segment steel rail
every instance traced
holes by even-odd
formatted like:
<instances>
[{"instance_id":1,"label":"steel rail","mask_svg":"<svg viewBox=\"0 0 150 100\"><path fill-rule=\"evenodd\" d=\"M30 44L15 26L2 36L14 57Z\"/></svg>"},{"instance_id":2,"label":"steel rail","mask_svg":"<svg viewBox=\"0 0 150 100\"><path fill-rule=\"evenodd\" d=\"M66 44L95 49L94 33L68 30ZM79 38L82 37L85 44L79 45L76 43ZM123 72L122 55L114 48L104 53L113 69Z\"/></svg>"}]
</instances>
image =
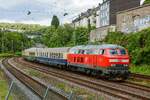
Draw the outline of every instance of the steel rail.
<instances>
[{"instance_id":1,"label":"steel rail","mask_svg":"<svg viewBox=\"0 0 150 100\"><path fill-rule=\"evenodd\" d=\"M95 90L106 93L113 96L123 99L129 99L129 97L128 96L134 97L143 99L145 100L150 99L150 97L146 97L141 95L137 95L136 93L132 93L128 91L123 90L118 88L108 86L104 84L98 83L88 80L79 78L80 77L77 77L66 75L65 74L52 71L48 70L43 67L39 67L35 65L23 62L25 63L23 64L26 64L30 66L32 68L45 73L52 75L56 77L62 78L75 83L82 85ZM129 95L127 96L124 95Z\"/></svg>"}]
</instances>

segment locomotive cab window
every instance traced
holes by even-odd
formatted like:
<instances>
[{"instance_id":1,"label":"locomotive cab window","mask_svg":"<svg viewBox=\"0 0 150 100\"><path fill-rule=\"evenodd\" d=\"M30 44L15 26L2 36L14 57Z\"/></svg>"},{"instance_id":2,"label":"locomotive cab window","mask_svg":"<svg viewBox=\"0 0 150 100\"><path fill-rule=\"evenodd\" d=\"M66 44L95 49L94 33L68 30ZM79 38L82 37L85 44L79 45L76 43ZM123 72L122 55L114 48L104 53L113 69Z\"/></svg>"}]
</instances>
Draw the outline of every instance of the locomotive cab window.
<instances>
[{"instance_id":1,"label":"locomotive cab window","mask_svg":"<svg viewBox=\"0 0 150 100\"><path fill-rule=\"evenodd\" d=\"M127 54L125 49L120 49L120 54L122 55L126 55Z\"/></svg>"},{"instance_id":2,"label":"locomotive cab window","mask_svg":"<svg viewBox=\"0 0 150 100\"><path fill-rule=\"evenodd\" d=\"M117 55L118 53L119 52L115 49L110 49L109 52L111 55Z\"/></svg>"}]
</instances>

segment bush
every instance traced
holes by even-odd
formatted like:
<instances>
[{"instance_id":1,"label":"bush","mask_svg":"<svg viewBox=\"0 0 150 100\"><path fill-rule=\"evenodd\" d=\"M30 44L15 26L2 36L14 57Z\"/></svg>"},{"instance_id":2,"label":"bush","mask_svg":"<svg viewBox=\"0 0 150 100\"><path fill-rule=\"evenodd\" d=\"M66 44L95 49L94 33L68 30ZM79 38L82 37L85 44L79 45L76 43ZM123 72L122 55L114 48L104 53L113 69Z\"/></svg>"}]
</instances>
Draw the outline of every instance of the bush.
<instances>
[{"instance_id":1,"label":"bush","mask_svg":"<svg viewBox=\"0 0 150 100\"><path fill-rule=\"evenodd\" d=\"M150 64L150 28L149 28L147 29L146 29L136 33L131 33L127 35L124 34L119 32L112 32L107 34L109 35L105 38L105 42L108 43L116 44L121 45L128 49L129 53L129 54L131 57L131 59L132 63L137 65L142 64Z\"/></svg>"}]
</instances>

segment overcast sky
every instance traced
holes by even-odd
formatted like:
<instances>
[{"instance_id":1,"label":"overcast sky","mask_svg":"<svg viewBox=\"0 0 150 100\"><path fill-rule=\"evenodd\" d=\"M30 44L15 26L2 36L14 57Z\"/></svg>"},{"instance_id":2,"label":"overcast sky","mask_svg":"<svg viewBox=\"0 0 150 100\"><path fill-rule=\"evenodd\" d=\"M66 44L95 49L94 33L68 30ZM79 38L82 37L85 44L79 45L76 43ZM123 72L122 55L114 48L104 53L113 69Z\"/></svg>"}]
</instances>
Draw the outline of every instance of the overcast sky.
<instances>
[{"instance_id":1,"label":"overcast sky","mask_svg":"<svg viewBox=\"0 0 150 100\"><path fill-rule=\"evenodd\" d=\"M87 9L95 7L100 3L103 1L101 0L0 0L0 22L6 22L19 23L36 24L46 25L50 25L51 19L54 14L58 16L61 21L61 23L69 22L75 18L79 14L82 12L86 11ZM63 17L64 13L68 13L68 16L64 16ZM28 15L27 14L29 10L31 13L32 14ZM145 0L141 0L143 1Z\"/></svg>"},{"instance_id":2,"label":"overcast sky","mask_svg":"<svg viewBox=\"0 0 150 100\"><path fill-rule=\"evenodd\" d=\"M88 8L92 8L97 6L101 1L102 0L0 0L0 22L7 22L26 23L37 24L46 25L50 25L51 19L54 14L58 16L60 19L62 23L68 22L72 20L74 18L80 13L87 10ZM63 13L67 13L70 15L66 16L62 16L65 14ZM32 14L28 15L27 14L29 10L31 13Z\"/></svg>"}]
</instances>

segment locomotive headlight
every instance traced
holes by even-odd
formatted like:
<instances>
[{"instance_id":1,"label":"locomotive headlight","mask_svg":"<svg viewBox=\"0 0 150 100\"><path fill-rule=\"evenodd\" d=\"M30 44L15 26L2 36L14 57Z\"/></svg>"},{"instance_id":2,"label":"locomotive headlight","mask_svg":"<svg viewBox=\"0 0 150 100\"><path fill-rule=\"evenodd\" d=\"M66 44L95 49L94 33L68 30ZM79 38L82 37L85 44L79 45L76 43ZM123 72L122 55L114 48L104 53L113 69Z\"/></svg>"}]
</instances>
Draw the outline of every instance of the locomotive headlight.
<instances>
[{"instance_id":1,"label":"locomotive headlight","mask_svg":"<svg viewBox=\"0 0 150 100\"><path fill-rule=\"evenodd\" d=\"M119 60L117 59L109 59L109 62L119 62Z\"/></svg>"},{"instance_id":2,"label":"locomotive headlight","mask_svg":"<svg viewBox=\"0 0 150 100\"><path fill-rule=\"evenodd\" d=\"M123 66L128 67L128 65L126 64Z\"/></svg>"},{"instance_id":3,"label":"locomotive headlight","mask_svg":"<svg viewBox=\"0 0 150 100\"><path fill-rule=\"evenodd\" d=\"M115 67L117 65L115 64L111 64L111 67Z\"/></svg>"},{"instance_id":4,"label":"locomotive headlight","mask_svg":"<svg viewBox=\"0 0 150 100\"><path fill-rule=\"evenodd\" d=\"M122 62L129 62L129 59L123 59Z\"/></svg>"}]
</instances>

